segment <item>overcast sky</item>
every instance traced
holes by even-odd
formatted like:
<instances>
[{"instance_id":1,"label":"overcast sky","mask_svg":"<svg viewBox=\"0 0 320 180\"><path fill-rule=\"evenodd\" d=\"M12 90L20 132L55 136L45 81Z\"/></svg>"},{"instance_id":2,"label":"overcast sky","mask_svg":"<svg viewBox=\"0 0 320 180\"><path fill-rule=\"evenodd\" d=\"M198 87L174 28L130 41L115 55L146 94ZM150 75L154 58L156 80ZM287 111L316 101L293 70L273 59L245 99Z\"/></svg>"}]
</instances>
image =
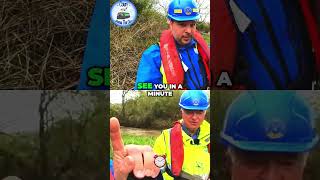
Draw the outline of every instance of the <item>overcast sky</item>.
<instances>
[{"instance_id":1,"label":"overcast sky","mask_svg":"<svg viewBox=\"0 0 320 180\"><path fill-rule=\"evenodd\" d=\"M40 99L40 91L0 91L0 131L8 133L12 132L27 131L34 131L38 129L39 119L38 111L38 107Z\"/></svg>"},{"instance_id":2,"label":"overcast sky","mask_svg":"<svg viewBox=\"0 0 320 180\"><path fill-rule=\"evenodd\" d=\"M0 91L0 132L10 133L17 132L31 132L38 131L39 127L39 113L38 111L40 99L40 95L41 91ZM84 108L89 109L93 108L90 97L83 94L80 96L78 92L77 96L74 93L72 97L70 94L70 91L64 91L59 94L58 98L53 101L49 106L49 113L51 113L56 121L67 115L67 111L71 113L73 119L76 120L79 118L81 112Z\"/></svg>"}]
</instances>

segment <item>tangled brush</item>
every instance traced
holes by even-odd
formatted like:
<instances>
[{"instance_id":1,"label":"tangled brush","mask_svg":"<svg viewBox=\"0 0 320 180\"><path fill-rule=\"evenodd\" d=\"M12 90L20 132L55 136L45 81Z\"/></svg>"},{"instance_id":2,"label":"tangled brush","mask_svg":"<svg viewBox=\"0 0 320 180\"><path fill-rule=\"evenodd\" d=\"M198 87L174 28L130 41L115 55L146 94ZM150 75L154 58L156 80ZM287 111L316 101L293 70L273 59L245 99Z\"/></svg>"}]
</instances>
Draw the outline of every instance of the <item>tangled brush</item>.
<instances>
[{"instance_id":1,"label":"tangled brush","mask_svg":"<svg viewBox=\"0 0 320 180\"><path fill-rule=\"evenodd\" d=\"M1 0L0 6L0 89L69 89L75 87L78 83L88 28L94 5L94 0L47 0L43 1L39 0Z\"/></svg>"}]
</instances>

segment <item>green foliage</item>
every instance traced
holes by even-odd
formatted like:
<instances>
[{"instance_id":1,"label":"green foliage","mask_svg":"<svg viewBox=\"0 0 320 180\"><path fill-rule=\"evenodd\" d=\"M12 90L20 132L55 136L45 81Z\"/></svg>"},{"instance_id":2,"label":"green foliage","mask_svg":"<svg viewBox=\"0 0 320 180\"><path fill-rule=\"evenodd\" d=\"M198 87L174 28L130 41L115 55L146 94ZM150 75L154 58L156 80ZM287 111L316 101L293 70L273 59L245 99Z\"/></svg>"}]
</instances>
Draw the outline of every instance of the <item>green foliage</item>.
<instances>
[{"instance_id":1,"label":"green foliage","mask_svg":"<svg viewBox=\"0 0 320 180\"><path fill-rule=\"evenodd\" d=\"M208 34L202 34L203 37L207 44L210 45L210 35Z\"/></svg>"},{"instance_id":2,"label":"green foliage","mask_svg":"<svg viewBox=\"0 0 320 180\"><path fill-rule=\"evenodd\" d=\"M201 32L206 33L210 32L210 23L202 22L197 22L197 29Z\"/></svg>"},{"instance_id":3,"label":"green foliage","mask_svg":"<svg viewBox=\"0 0 320 180\"><path fill-rule=\"evenodd\" d=\"M180 97L183 91L173 91L173 97L148 97L146 92L139 92L135 91L134 93L139 93L139 96L133 99L127 100L124 105L125 107L125 115L121 115L121 110L122 106L119 104L111 104L111 116L118 117L121 125L123 126L144 128L153 129L164 129L172 126L173 122L181 119L181 114L179 104ZM206 119L209 119L210 115L210 111L207 111Z\"/></svg>"}]
</instances>

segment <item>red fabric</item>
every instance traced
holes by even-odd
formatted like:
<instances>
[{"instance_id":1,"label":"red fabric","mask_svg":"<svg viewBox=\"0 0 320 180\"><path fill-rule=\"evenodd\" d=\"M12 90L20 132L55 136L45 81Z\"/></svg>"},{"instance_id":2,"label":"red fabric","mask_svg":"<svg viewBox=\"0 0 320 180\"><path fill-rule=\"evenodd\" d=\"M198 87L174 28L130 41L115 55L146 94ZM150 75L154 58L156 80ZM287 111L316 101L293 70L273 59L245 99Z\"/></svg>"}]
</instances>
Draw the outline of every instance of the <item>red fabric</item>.
<instances>
[{"instance_id":1,"label":"red fabric","mask_svg":"<svg viewBox=\"0 0 320 180\"><path fill-rule=\"evenodd\" d=\"M179 55L178 54L174 38L171 31L170 30L166 30L162 32L160 39L160 50L162 62L167 81L170 84L177 84L175 85L183 84L184 78L184 72ZM201 34L196 31L194 34L194 37L198 44L198 50L203 62L205 66L206 71L208 80L210 83L210 71L209 67L210 53L208 46L207 46L205 41L202 37Z\"/></svg>"},{"instance_id":2,"label":"red fabric","mask_svg":"<svg viewBox=\"0 0 320 180\"><path fill-rule=\"evenodd\" d=\"M170 30L167 30L163 31L161 36L160 39L160 49L161 57L166 77L169 84L175 84L180 85L178 84L183 84L184 78L184 73L176 47L175 43L174 38Z\"/></svg>"},{"instance_id":3,"label":"red fabric","mask_svg":"<svg viewBox=\"0 0 320 180\"><path fill-rule=\"evenodd\" d=\"M182 168L184 158L184 154L183 141L182 134L181 125L179 121L177 121L176 123L175 121L173 128L171 129L170 136L170 141L171 159L171 170L173 174L173 175L178 176L180 175Z\"/></svg>"},{"instance_id":4,"label":"red fabric","mask_svg":"<svg viewBox=\"0 0 320 180\"><path fill-rule=\"evenodd\" d=\"M228 5L226 0L215 0L211 5L211 19L212 20L211 27L212 38L211 39L212 48L211 49L213 56L211 63L211 71L213 74L211 78L212 79L211 83L212 87L217 88L221 87L215 87L220 75L223 71L228 72L231 79L235 63L237 50L237 30L232 17L229 10Z\"/></svg>"},{"instance_id":5,"label":"red fabric","mask_svg":"<svg viewBox=\"0 0 320 180\"><path fill-rule=\"evenodd\" d=\"M110 180L114 180L114 178L111 171L110 173Z\"/></svg>"},{"instance_id":6,"label":"red fabric","mask_svg":"<svg viewBox=\"0 0 320 180\"><path fill-rule=\"evenodd\" d=\"M300 3L303 14L307 25L308 30L312 44L315 53L316 63L316 68L318 73L320 73L320 38L319 31L317 25L316 20L311 11L310 4L310 2L306 0L300 0Z\"/></svg>"}]
</instances>

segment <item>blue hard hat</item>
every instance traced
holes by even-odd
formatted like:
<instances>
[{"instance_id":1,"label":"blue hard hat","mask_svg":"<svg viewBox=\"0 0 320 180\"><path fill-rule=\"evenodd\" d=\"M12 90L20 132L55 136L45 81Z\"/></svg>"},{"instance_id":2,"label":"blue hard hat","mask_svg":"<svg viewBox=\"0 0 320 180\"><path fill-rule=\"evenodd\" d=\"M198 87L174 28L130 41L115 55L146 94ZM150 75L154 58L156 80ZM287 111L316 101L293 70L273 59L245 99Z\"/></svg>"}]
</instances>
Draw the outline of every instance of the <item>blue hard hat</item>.
<instances>
[{"instance_id":1,"label":"blue hard hat","mask_svg":"<svg viewBox=\"0 0 320 180\"><path fill-rule=\"evenodd\" d=\"M289 91L250 91L242 94L234 100L234 101L229 107L225 119L223 131L221 132L221 136L224 142L235 147L243 150L252 151L285 152L303 152L311 149L319 142L319 136L317 135L311 111L308 104L299 96L295 92Z\"/></svg>"},{"instance_id":2,"label":"blue hard hat","mask_svg":"<svg viewBox=\"0 0 320 180\"><path fill-rule=\"evenodd\" d=\"M168 10L168 18L177 21L188 21L197 20L200 18L199 9L197 3L193 0L172 0L169 5Z\"/></svg>"},{"instance_id":3,"label":"blue hard hat","mask_svg":"<svg viewBox=\"0 0 320 180\"><path fill-rule=\"evenodd\" d=\"M179 106L184 109L191 110L204 110L208 109L209 105L209 99L207 95L204 91L200 90L187 90L181 95L180 99Z\"/></svg>"}]
</instances>

